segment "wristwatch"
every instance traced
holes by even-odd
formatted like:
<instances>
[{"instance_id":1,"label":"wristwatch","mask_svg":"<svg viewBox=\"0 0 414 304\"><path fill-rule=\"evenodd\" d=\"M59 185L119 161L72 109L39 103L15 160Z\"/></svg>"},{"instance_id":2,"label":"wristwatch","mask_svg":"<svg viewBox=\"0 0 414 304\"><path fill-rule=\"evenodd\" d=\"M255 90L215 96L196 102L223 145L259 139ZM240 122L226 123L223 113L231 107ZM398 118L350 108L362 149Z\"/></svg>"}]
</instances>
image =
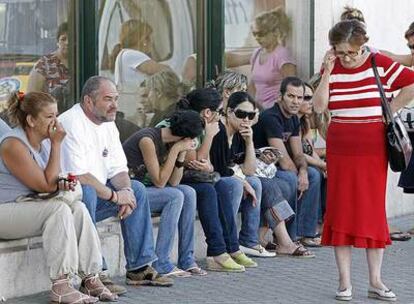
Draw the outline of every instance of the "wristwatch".
<instances>
[{"instance_id":1,"label":"wristwatch","mask_svg":"<svg viewBox=\"0 0 414 304\"><path fill-rule=\"evenodd\" d=\"M175 165L176 168L182 168L184 165L184 161L182 161L176 160Z\"/></svg>"}]
</instances>

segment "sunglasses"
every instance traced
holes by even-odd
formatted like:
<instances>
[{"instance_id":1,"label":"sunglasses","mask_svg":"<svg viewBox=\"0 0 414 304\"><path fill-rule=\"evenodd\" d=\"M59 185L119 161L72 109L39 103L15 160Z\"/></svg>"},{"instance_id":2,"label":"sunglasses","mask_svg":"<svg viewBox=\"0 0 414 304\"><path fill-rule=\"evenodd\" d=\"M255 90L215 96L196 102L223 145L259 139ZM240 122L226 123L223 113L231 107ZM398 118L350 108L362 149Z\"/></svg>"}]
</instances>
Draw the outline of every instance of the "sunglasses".
<instances>
[{"instance_id":1,"label":"sunglasses","mask_svg":"<svg viewBox=\"0 0 414 304\"><path fill-rule=\"evenodd\" d=\"M410 45L411 44L407 44L407 46L409 49L414 50L414 44Z\"/></svg>"},{"instance_id":2,"label":"sunglasses","mask_svg":"<svg viewBox=\"0 0 414 304\"><path fill-rule=\"evenodd\" d=\"M268 34L268 32L266 31L252 31L252 35L256 37L262 37Z\"/></svg>"},{"instance_id":3,"label":"sunglasses","mask_svg":"<svg viewBox=\"0 0 414 304\"><path fill-rule=\"evenodd\" d=\"M237 118L241 119L245 119L246 117L250 120L253 120L255 117L257 113L255 112L249 112L241 110L237 110L233 112Z\"/></svg>"},{"instance_id":4,"label":"sunglasses","mask_svg":"<svg viewBox=\"0 0 414 304\"><path fill-rule=\"evenodd\" d=\"M304 101L309 101L314 97L310 95L306 95L303 97Z\"/></svg>"}]
</instances>

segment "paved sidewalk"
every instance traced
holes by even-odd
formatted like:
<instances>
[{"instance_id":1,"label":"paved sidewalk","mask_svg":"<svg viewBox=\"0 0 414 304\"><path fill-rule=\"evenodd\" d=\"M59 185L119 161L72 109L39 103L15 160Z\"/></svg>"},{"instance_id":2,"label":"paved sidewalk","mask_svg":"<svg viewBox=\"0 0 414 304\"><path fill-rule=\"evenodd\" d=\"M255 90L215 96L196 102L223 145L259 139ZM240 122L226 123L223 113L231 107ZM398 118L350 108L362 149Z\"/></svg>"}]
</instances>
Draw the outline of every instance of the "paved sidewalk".
<instances>
[{"instance_id":1,"label":"paved sidewalk","mask_svg":"<svg viewBox=\"0 0 414 304\"><path fill-rule=\"evenodd\" d=\"M226 303L273 304L284 303L288 304L313 303L341 303L334 300L334 293L337 287L337 275L332 248L315 249L316 259L303 260L283 257L278 257L270 259L257 259L259 267L242 274L210 273L205 277L176 279L174 287L168 288L143 287L135 288L128 288L130 292L117 303L138 303L142 304L167 303L187 304L194 303L201 304ZM396 242L386 251L383 270L384 280L397 295L400 303L405 304L414 304L414 239L407 242ZM354 289L354 299L351 303L382 303L375 300L369 300L366 295L368 286L367 269L364 250L354 250L352 273ZM9 300L5 303L13 304L28 303L47 303L47 292L38 295L17 299ZM391 220L390 223L401 229L407 229L414 225L414 215ZM119 278L120 283L123 278Z\"/></svg>"}]
</instances>

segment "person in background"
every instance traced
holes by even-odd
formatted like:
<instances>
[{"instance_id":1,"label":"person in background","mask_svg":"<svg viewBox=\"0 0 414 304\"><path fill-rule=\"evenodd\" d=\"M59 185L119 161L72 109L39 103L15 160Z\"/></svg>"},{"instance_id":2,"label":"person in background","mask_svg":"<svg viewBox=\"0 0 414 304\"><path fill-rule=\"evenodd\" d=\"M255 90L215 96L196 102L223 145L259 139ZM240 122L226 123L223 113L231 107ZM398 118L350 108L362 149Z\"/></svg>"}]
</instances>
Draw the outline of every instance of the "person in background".
<instances>
[{"instance_id":1,"label":"person in background","mask_svg":"<svg viewBox=\"0 0 414 304\"><path fill-rule=\"evenodd\" d=\"M213 80L206 85L206 87L212 87L216 89L222 98L222 102L220 108L225 109L227 108L227 102L230 95L235 92L242 91L246 92L248 87L248 79L246 75L236 72L229 70L227 70L222 73L214 80Z\"/></svg>"},{"instance_id":2,"label":"person in background","mask_svg":"<svg viewBox=\"0 0 414 304\"><path fill-rule=\"evenodd\" d=\"M210 159L214 169L220 173L223 177L232 176L238 178L243 182L244 192L244 199L233 206L233 212L235 217L240 209L242 216L242 226L239 235L239 242L241 251L252 256L263 257L274 257L275 253L269 252L260 245L258 234L260 222L262 187L260 179L254 176L256 169L256 160L253 139L252 123L257 113L256 105L253 98L245 92L235 92L229 97L228 104L223 118L219 123L219 131L215 136L212 143L210 151ZM244 157L236 164L236 154L244 153Z\"/></svg>"},{"instance_id":3,"label":"person in background","mask_svg":"<svg viewBox=\"0 0 414 304\"><path fill-rule=\"evenodd\" d=\"M153 31L151 25L141 20L131 19L122 23L120 35L120 43L115 46L111 54L111 68L115 74L115 83L119 92L120 107L120 111L126 114L133 113L138 104L143 102L139 99L139 90L140 85L147 77L165 69L170 69L167 65L161 64L150 57L153 49L152 40L151 36Z\"/></svg>"},{"instance_id":4,"label":"person in background","mask_svg":"<svg viewBox=\"0 0 414 304\"><path fill-rule=\"evenodd\" d=\"M274 104L272 108L267 109L260 114L258 122L254 128L254 139L256 148L260 148L270 146L278 149L285 155L278 162L278 168L276 176L287 182L294 191L299 193L297 200L297 204L295 224L289 224L290 235L294 234L291 230L297 228L295 235L301 238L302 244L308 247L320 247L320 238L316 236L319 203L320 201L320 175L317 169L308 166L303 150L300 134L300 123L297 115L304 98L305 86L302 80L296 77L287 77L282 82L278 99Z\"/></svg>"},{"instance_id":5,"label":"person in background","mask_svg":"<svg viewBox=\"0 0 414 304\"><path fill-rule=\"evenodd\" d=\"M326 206L326 192L327 164L317 153L314 147L314 140L313 131L318 132L315 125L316 118L318 115L313 110L313 101L312 101L314 90L311 84L305 83L305 91L303 101L299 109L298 116L300 121L302 146L306 160L309 166L316 168L320 174L321 184L321 194L320 198L318 222L319 226L318 233L322 230L321 226L323 222L323 217ZM321 128L321 125L316 126Z\"/></svg>"},{"instance_id":6,"label":"person in background","mask_svg":"<svg viewBox=\"0 0 414 304\"><path fill-rule=\"evenodd\" d=\"M50 300L56 303L94 303L98 301L113 301L117 299L102 283L98 275L101 269L102 261L100 239L85 206L82 202L75 200L67 204L50 194L51 198L40 199L35 197L37 193L72 192L77 182L59 179L60 169L61 145L66 133L57 120L57 102L50 94L39 92L32 92L25 95L13 92L8 100L8 112L10 120L16 127L0 137L0 239L15 239L42 236L44 250L49 268L49 275L52 281ZM81 289L82 293L74 288L70 283L71 274L77 274L82 278Z\"/></svg>"},{"instance_id":7,"label":"person in background","mask_svg":"<svg viewBox=\"0 0 414 304\"><path fill-rule=\"evenodd\" d=\"M98 222L113 216L119 216L124 244L124 252L126 260L126 284L133 285L170 286L174 283L170 278L161 277L151 265L158 259L155 253L151 217L145 186L137 181L130 180L128 173L127 161L119 138L119 134L114 122L118 106L118 93L115 85L110 79L100 76L93 76L86 81L81 93L81 101L59 116L59 120L68 132L62 147L63 160L62 165L63 172L75 174L82 185L83 195L83 201L87 207L94 223ZM110 279L105 271L101 276L107 286L119 294L127 292L124 287L114 284ZM107 270L105 262L102 269Z\"/></svg>"},{"instance_id":8,"label":"person in background","mask_svg":"<svg viewBox=\"0 0 414 304\"><path fill-rule=\"evenodd\" d=\"M391 243L388 230L385 205L385 199L388 163L387 158L385 128L379 91L372 69L371 59L374 55L384 89L388 94L400 90L390 103L391 109L394 113L414 98L414 72L393 61L380 53L374 54L366 51L365 45L368 39L364 24L356 20L345 20L334 25L329 32L329 42L332 48L325 54L321 82L315 91L313 99L315 112L321 113L329 106L332 117L328 130L327 143L328 184L327 189L327 202L322 239L322 245L333 246L339 275L339 287L336 293L336 299L348 301L352 299L351 269L352 247L366 249L369 277L368 297L388 301L394 301L398 298L382 281L381 272L384 248ZM368 92L361 95L361 87Z\"/></svg>"},{"instance_id":9,"label":"person in background","mask_svg":"<svg viewBox=\"0 0 414 304\"><path fill-rule=\"evenodd\" d=\"M169 127L159 128L145 128L132 135L123 145L129 168L136 179L145 184L151 212L161 213L161 217L156 245L156 251L158 259L153 265L162 276L171 276L184 277L194 275L206 275L207 273L196 264L194 257L194 224L196 208L196 192L189 186L180 184L183 174L185 156L188 151L195 149L196 144L193 139L201 134L204 128L204 123L198 113L193 111L175 111L167 120ZM170 257L178 224L178 268L171 262Z\"/></svg>"},{"instance_id":10,"label":"person in background","mask_svg":"<svg viewBox=\"0 0 414 304\"><path fill-rule=\"evenodd\" d=\"M58 28L56 37L57 41L57 49L53 52L40 58L39 60L34 66L29 76L28 83L27 92L45 92L55 96L58 100L58 108L60 112L66 110L69 106L68 102L70 91L69 87L70 83L70 73L68 67L68 54L69 50L68 45L69 41L68 34L68 23L66 22L60 24Z\"/></svg>"},{"instance_id":11,"label":"person in background","mask_svg":"<svg viewBox=\"0 0 414 304\"><path fill-rule=\"evenodd\" d=\"M296 64L289 50L285 47L285 43L291 31L291 22L281 6L279 8L265 12L257 16L252 27L252 33L261 47L254 51L251 58L252 72L252 77L249 87L249 91L255 98L259 106L264 109L271 108L278 96L280 85L283 79L288 76L294 76L296 73Z\"/></svg>"},{"instance_id":12,"label":"person in background","mask_svg":"<svg viewBox=\"0 0 414 304\"><path fill-rule=\"evenodd\" d=\"M149 124L150 127L154 127L175 110L177 101L183 96L188 93L189 88L181 82L177 75L172 70L163 70L149 77L145 82L146 87L148 91L147 102L154 113L154 115Z\"/></svg>"}]
</instances>

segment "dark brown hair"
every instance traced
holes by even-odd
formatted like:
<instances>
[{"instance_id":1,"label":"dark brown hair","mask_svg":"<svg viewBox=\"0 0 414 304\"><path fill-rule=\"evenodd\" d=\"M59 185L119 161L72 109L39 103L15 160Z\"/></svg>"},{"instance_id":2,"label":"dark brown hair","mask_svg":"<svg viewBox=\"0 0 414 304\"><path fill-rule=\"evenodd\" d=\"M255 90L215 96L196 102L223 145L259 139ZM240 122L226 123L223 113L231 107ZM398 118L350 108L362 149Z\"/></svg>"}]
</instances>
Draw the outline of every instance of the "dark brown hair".
<instances>
[{"instance_id":1,"label":"dark brown hair","mask_svg":"<svg viewBox=\"0 0 414 304\"><path fill-rule=\"evenodd\" d=\"M57 31L56 40L59 41L59 39L62 35L67 34L68 34L68 23L66 22L62 22L64 23L60 24Z\"/></svg>"},{"instance_id":2,"label":"dark brown hair","mask_svg":"<svg viewBox=\"0 0 414 304\"><path fill-rule=\"evenodd\" d=\"M45 106L51 104L56 104L56 99L49 94L42 92L32 92L25 94L20 93L16 91L10 94L7 104L7 115L11 124L14 126L20 126L23 128L27 128L27 116L30 115L35 119Z\"/></svg>"},{"instance_id":3,"label":"dark brown hair","mask_svg":"<svg viewBox=\"0 0 414 304\"><path fill-rule=\"evenodd\" d=\"M348 43L355 46L361 46L366 43L369 39L367 35L365 25L361 22L355 19L347 20L341 21L334 25L329 32L329 42L331 46L334 46L341 43Z\"/></svg>"},{"instance_id":4,"label":"dark brown hair","mask_svg":"<svg viewBox=\"0 0 414 304\"><path fill-rule=\"evenodd\" d=\"M405 33L405 37L407 40L410 36L414 35L414 22L412 23L411 23L409 27Z\"/></svg>"}]
</instances>

